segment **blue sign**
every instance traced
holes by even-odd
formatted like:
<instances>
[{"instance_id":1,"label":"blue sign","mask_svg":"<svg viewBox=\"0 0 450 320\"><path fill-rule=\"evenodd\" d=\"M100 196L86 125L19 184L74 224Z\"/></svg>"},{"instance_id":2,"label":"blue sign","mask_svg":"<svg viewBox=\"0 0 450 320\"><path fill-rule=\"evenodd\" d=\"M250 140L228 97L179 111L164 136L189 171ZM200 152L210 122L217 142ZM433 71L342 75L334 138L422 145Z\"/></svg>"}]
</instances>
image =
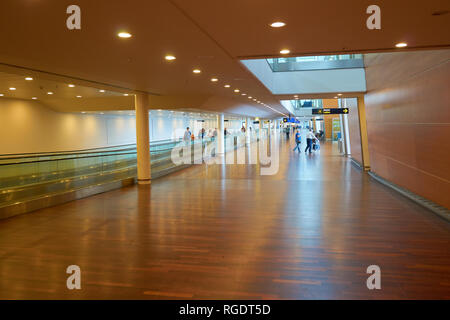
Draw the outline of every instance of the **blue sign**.
<instances>
[{"instance_id":1,"label":"blue sign","mask_svg":"<svg viewBox=\"0 0 450 320\"><path fill-rule=\"evenodd\" d=\"M286 123L300 123L300 121L294 118L283 118L283 122Z\"/></svg>"}]
</instances>

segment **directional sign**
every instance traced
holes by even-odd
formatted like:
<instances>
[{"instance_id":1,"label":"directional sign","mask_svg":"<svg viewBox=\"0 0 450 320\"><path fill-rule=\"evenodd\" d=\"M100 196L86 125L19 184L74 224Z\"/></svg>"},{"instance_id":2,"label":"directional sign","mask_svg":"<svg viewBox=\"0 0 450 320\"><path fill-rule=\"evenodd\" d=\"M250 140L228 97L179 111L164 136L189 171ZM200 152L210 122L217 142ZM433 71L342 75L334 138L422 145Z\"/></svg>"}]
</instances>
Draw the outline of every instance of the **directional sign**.
<instances>
[{"instance_id":1,"label":"directional sign","mask_svg":"<svg viewBox=\"0 0 450 320\"><path fill-rule=\"evenodd\" d=\"M295 118L283 118L283 122L286 123L301 123Z\"/></svg>"},{"instance_id":2,"label":"directional sign","mask_svg":"<svg viewBox=\"0 0 450 320\"><path fill-rule=\"evenodd\" d=\"M349 109L347 108L324 108L322 109L314 109L312 110L312 114L321 114L319 115L326 114L347 114L349 113Z\"/></svg>"}]
</instances>

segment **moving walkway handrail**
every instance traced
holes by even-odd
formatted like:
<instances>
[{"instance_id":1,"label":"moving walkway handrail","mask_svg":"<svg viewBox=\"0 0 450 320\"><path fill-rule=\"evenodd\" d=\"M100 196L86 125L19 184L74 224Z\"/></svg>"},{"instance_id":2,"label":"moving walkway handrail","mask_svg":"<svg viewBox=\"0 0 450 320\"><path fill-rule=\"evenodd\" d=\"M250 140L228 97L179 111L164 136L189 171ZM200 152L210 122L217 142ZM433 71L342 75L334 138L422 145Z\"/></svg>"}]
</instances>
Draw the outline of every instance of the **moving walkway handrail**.
<instances>
[{"instance_id":1,"label":"moving walkway handrail","mask_svg":"<svg viewBox=\"0 0 450 320\"><path fill-rule=\"evenodd\" d=\"M47 162L51 161L70 160L89 158L104 156L112 156L119 155L136 154L136 152L132 152L126 153L126 151L136 150L136 147L132 147L120 149L123 146L135 146L135 144L125 144L127 145L113 146L102 148L98 148L86 149L78 151L53 152L43 153L33 153L6 155L0 155L0 162L0 166L33 163ZM183 141L180 139L175 140L163 140L150 143L150 152L162 152L171 151L173 147L163 149L153 150L154 148L172 144L175 145ZM213 141L213 138L203 138L190 142L193 144ZM37 158L37 160L29 161L10 161L19 159L23 160ZM229 134L224 138L227 139L240 135ZM49 157L56 157L49 159L38 159L41 158L47 158ZM112 150L103 150L106 149L112 149L114 148L119 148ZM89 150L101 150L99 151L87 151Z\"/></svg>"},{"instance_id":2,"label":"moving walkway handrail","mask_svg":"<svg viewBox=\"0 0 450 320\"><path fill-rule=\"evenodd\" d=\"M8 159L40 157L50 156L67 155L74 154L93 153L112 152L120 150L130 150L135 148L118 149L114 150L108 150L110 149L137 145L134 143L126 144L113 146L93 148L82 149L78 150L64 151L44 152L40 153L26 153L10 154L6 154L0 155L0 160L4 159ZM161 146L167 144L180 142L179 138L176 140L172 139L168 139L164 140L152 141L150 147ZM89 151L91 150L101 150L99 151Z\"/></svg>"},{"instance_id":3,"label":"moving walkway handrail","mask_svg":"<svg viewBox=\"0 0 450 320\"><path fill-rule=\"evenodd\" d=\"M28 161L16 162L0 163L0 166L10 165L25 164L33 163L50 162L54 161L71 160L83 159L90 158L94 158L106 156L126 155L127 155L131 154L135 156L136 152L130 152L128 153L116 153L112 154L96 155L79 157L65 158L48 159L42 160Z\"/></svg>"},{"instance_id":4,"label":"moving walkway handrail","mask_svg":"<svg viewBox=\"0 0 450 320\"><path fill-rule=\"evenodd\" d=\"M50 155L46 154L32 155L20 157L6 157L0 156L0 166L26 164L47 162L67 160L73 160L108 156L131 155L135 155L136 153L136 147L130 148L104 151L86 152L76 152L58 153L54 153ZM1 161L15 160L20 159L40 158L49 157L70 156L73 155L78 155L75 157L65 157L46 159L41 159L30 161L18 161L1 163ZM155 145L154 144L150 145L150 151L152 154L152 147L165 146L163 145L176 144L181 141L169 141L171 142L162 143ZM162 153L167 151L171 151L174 147L162 149L153 150L154 154L155 152ZM193 143L189 144L192 145L200 142L208 142L208 139L204 139L200 140L197 140ZM135 152L126 152L126 151L134 150ZM78 156L80 155L90 155L88 156Z\"/></svg>"}]
</instances>

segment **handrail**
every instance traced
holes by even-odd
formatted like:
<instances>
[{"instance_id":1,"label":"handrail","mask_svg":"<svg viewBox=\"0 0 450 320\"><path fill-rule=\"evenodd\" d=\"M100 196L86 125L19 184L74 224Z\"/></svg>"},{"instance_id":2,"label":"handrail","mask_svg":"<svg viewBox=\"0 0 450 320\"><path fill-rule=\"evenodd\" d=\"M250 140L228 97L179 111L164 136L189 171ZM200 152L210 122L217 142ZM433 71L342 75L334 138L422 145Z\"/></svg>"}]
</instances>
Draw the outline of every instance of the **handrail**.
<instances>
[{"instance_id":1,"label":"handrail","mask_svg":"<svg viewBox=\"0 0 450 320\"><path fill-rule=\"evenodd\" d=\"M0 161L3 160L21 159L34 158L42 157L59 156L67 155L80 154L91 154L106 153L110 153L120 151L134 150L137 148L133 147L135 148L130 148L111 150L100 151L86 152L70 151L58 153L50 153L32 154L25 156L20 156L14 155L14 157L10 157L9 155L0 155ZM150 149L159 146L163 146L168 144L180 142L178 141L172 141L168 142L155 145L154 144L150 145ZM128 144L131 145L136 145L134 144ZM114 147L110 147L108 148L112 148ZM88 150L90 149L85 149Z\"/></svg>"},{"instance_id":2,"label":"handrail","mask_svg":"<svg viewBox=\"0 0 450 320\"><path fill-rule=\"evenodd\" d=\"M10 158L18 156L29 157L28 155L33 155L30 157L37 157L41 156L50 155L64 154L69 153L67 154L82 152L91 150L108 149L116 148L120 147L125 146L135 145L135 143L130 143L132 144L126 144L114 146L104 147L92 148L75 150L67 151L55 151L51 152L33 153L24 153L10 154L6 154L0 155L0 160L2 156L3 157ZM23 157L19 157L17 158L21 158ZM107 152L109 151L104 151Z\"/></svg>"},{"instance_id":3,"label":"handrail","mask_svg":"<svg viewBox=\"0 0 450 320\"><path fill-rule=\"evenodd\" d=\"M127 152L125 151L136 150L134 146L133 148L129 148L113 150L102 151L84 152L76 152L54 153L47 153L18 157L17 155L13 157L5 157L0 155L0 166L13 165L26 164L48 162L67 160L74 160L79 159L94 158L104 156L112 156L123 155L136 154L136 152ZM1 161L15 160L20 159L41 158L44 157L60 157L62 158L44 159L40 159L32 161L19 161L13 162L1 163ZM155 145L154 144L150 145L150 152L152 152L152 148L165 145L172 144L183 143L179 140L175 141L166 142ZM210 138L206 138L204 139L199 139L192 142L188 145L193 145L197 143L209 142L213 140ZM163 149L153 150L153 152L163 152L172 150L174 148L167 148ZM237 137L240 135L228 135L224 138L227 139ZM86 155L89 154L89 156L62 157L60 156L82 155ZM95 150L93 149L85 149L88 150ZM108 148L114 148L113 146ZM127 144L130 145L135 145L133 144Z\"/></svg>"},{"instance_id":4,"label":"handrail","mask_svg":"<svg viewBox=\"0 0 450 320\"><path fill-rule=\"evenodd\" d=\"M107 153L111 153L117 151L123 151L134 150L137 148L124 148L126 149L121 149L105 151L87 152L79 152L57 153L50 155L39 155L35 156L29 155L31 156L15 157L3 157L3 159L0 155L0 161L3 160L25 159L31 158L48 157L53 157L67 155L81 154L79 155L86 154L90 154Z\"/></svg>"},{"instance_id":5,"label":"handrail","mask_svg":"<svg viewBox=\"0 0 450 320\"><path fill-rule=\"evenodd\" d=\"M40 160L24 162L14 162L4 163L0 163L0 166L12 165L25 164L35 163L48 162L66 160L74 160L78 159L95 158L99 157L98 155L92 156L76 157L68 158L48 159L44 160ZM132 154L137 154L134 152L130 152L132 153L122 153L103 155L106 156L127 155Z\"/></svg>"},{"instance_id":6,"label":"handrail","mask_svg":"<svg viewBox=\"0 0 450 320\"><path fill-rule=\"evenodd\" d=\"M37 163L58 161L67 160L73 160L91 158L95 158L104 156L131 155L135 155L137 152L123 152L121 151L136 150L136 148L128 148L124 149L121 149L102 152L92 152L72 153L68 155L75 154L94 154L96 155L63 158L46 159L30 161L23 161L3 163L0 162L0 166L12 165L27 164ZM29 158L37 158L37 156L30 156L26 157L1 158L0 157L0 161L3 160L26 159ZM167 149L154 150L154 152L161 152L170 151L174 148L165 148ZM205 138L201 143L208 142ZM63 154L59 154L57 155L52 155L54 156L65 155ZM190 146L196 144L194 143L189 144ZM97 155L99 153L104 153L101 155ZM171 142L169 143L164 143L166 144L175 143ZM118 150L122 153L117 153ZM164 145L163 143L159 145Z\"/></svg>"},{"instance_id":7,"label":"handrail","mask_svg":"<svg viewBox=\"0 0 450 320\"><path fill-rule=\"evenodd\" d=\"M49 155L69 154L76 153L80 153L84 152L88 153L101 152L109 152L114 150L97 151L89 152L87 151L92 150L109 149L123 147L127 146L136 145L136 143L127 144L112 146L102 147L82 149L77 150L65 151L41 152L43 153L26 153L10 154L6 154L0 155L0 160L2 157L11 158L17 156L28 157L28 155L33 155L30 157L37 157ZM161 140L151 141L151 145L155 146L163 145L167 143L179 142L180 140L168 139Z\"/></svg>"}]
</instances>

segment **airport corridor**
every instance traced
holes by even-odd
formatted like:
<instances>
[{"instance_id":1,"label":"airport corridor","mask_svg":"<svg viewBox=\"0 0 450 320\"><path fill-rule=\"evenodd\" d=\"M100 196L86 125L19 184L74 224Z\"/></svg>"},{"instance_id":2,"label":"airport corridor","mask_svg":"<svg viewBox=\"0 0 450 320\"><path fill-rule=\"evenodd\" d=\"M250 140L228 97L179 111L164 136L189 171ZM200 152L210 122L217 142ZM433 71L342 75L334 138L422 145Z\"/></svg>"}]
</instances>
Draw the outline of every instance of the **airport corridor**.
<instances>
[{"instance_id":1,"label":"airport corridor","mask_svg":"<svg viewBox=\"0 0 450 320\"><path fill-rule=\"evenodd\" d=\"M337 145L330 142L323 143L320 152L310 154L293 152L293 137L287 142L282 134L281 139L279 172L274 176L261 176L258 165L197 165L152 181L151 186L132 186L0 221L0 299L392 299L450 299L450 227L446 221L375 181L337 152ZM66 286L66 267L77 264L81 269L81 290L68 290ZM366 268L377 264L381 270L381 290L368 290Z\"/></svg>"}]
</instances>

